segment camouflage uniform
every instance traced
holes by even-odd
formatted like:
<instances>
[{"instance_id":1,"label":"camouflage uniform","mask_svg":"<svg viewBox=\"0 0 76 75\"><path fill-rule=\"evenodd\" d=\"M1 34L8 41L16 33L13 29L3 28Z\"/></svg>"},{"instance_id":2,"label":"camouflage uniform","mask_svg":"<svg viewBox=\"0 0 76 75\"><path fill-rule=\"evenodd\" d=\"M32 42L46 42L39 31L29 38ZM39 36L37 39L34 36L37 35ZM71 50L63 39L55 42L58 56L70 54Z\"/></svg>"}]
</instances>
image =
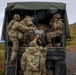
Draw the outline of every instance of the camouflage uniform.
<instances>
[{"instance_id":1,"label":"camouflage uniform","mask_svg":"<svg viewBox=\"0 0 76 75\"><path fill-rule=\"evenodd\" d=\"M39 51L37 47L27 47L26 49L26 53L25 51L23 55L22 54L21 63L21 67L24 72L24 75L47 75L45 73L47 72L43 69L45 69L45 62L44 64L45 61L43 56L40 51ZM42 72L43 70L44 74Z\"/></svg>"},{"instance_id":2,"label":"camouflage uniform","mask_svg":"<svg viewBox=\"0 0 76 75\"><path fill-rule=\"evenodd\" d=\"M18 31L14 29L14 25L13 27L14 23L18 22L19 24L20 16L17 14L15 14L14 17L14 19L9 22L8 28L8 32L9 38L12 42L13 43L12 52L10 60L10 65L13 65L13 61L16 57L18 49L19 43L17 36L18 36L17 33Z\"/></svg>"},{"instance_id":3,"label":"camouflage uniform","mask_svg":"<svg viewBox=\"0 0 76 75\"><path fill-rule=\"evenodd\" d=\"M53 18L50 22L51 28L52 26L51 32L48 32L47 36L49 37L47 38L51 37L49 38L53 38L57 36L61 36L62 34L63 23L60 19L61 16L59 14L55 14L53 17ZM57 20L55 20L56 17Z\"/></svg>"},{"instance_id":4,"label":"camouflage uniform","mask_svg":"<svg viewBox=\"0 0 76 75\"><path fill-rule=\"evenodd\" d=\"M44 47L40 46L38 47L40 51L45 59L46 60L47 48L48 47Z\"/></svg>"},{"instance_id":5,"label":"camouflage uniform","mask_svg":"<svg viewBox=\"0 0 76 75\"><path fill-rule=\"evenodd\" d=\"M53 18L50 22L51 27L51 31L47 33L47 39L58 37L62 35L63 25L63 23L60 18L61 16L59 14L55 14L53 17ZM51 46L51 45L50 44L50 46Z\"/></svg>"},{"instance_id":6,"label":"camouflage uniform","mask_svg":"<svg viewBox=\"0 0 76 75\"><path fill-rule=\"evenodd\" d=\"M25 26L25 25L18 22L20 21L15 19L17 17L18 18L19 18L21 17L17 14L14 15L15 17L14 16L14 20L11 21L8 26L8 32L9 38L12 42L13 43L12 52L10 60L10 64L12 64L14 59L16 58L19 45L19 38L20 40L23 36L23 32L22 34L23 31L32 30L33 28Z\"/></svg>"},{"instance_id":7,"label":"camouflage uniform","mask_svg":"<svg viewBox=\"0 0 76 75\"><path fill-rule=\"evenodd\" d=\"M22 39L25 46L26 44L26 40L28 36L29 39L28 35L30 35L28 33L29 31L34 29L35 27L35 25L34 25L30 16L26 15L24 19L20 21L20 24L24 25L25 27L26 25L27 30L25 31L23 31L23 38ZM31 37L30 36L30 38L31 38Z\"/></svg>"}]
</instances>

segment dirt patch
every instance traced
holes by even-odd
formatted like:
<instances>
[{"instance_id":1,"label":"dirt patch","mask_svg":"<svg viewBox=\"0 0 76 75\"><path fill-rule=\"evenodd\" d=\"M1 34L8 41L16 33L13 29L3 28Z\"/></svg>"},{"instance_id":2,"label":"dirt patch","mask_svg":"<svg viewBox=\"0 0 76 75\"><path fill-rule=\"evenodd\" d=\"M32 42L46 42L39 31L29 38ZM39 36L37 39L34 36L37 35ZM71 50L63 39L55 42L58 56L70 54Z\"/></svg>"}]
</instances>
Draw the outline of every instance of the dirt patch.
<instances>
[{"instance_id":1,"label":"dirt patch","mask_svg":"<svg viewBox=\"0 0 76 75\"><path fill-rule=\"evenodd\" d=\"M67 46L66 49L68 51L76 52L76 45L70 45L72 46Z\"/></svg>"}]
</instances>

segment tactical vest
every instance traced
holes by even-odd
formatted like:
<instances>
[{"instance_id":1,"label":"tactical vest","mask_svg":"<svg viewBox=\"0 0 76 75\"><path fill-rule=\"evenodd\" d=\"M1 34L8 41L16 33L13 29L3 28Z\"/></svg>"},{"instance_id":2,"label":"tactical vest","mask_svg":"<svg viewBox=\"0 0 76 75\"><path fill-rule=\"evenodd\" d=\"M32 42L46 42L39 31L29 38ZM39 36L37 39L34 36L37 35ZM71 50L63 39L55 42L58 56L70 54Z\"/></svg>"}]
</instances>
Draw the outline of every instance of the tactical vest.
<instances>
[{"instance_id":1,"label":"tactical vest","mask_svg":"<svg viewBox=\"0 0 76 75\"><path fill-rule=\"evenodd\" d=\"M12 37L17 37L15 38L21 39L23 36L22 32L15 28L17 26L15 25L14 25L16 21L12 20L9 24L8 29L8 35Z\"/></svg>"}]
</instances>

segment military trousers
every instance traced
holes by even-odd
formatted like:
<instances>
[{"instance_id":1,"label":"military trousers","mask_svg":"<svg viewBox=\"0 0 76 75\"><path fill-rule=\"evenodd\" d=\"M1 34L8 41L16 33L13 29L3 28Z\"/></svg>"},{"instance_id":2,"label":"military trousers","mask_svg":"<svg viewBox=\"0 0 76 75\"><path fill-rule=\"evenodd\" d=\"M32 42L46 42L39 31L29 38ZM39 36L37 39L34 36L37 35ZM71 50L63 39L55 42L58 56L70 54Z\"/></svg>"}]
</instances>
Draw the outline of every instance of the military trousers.
<instances>
[{"instance_id":1,"label":"military trousers","mask_svg":"<svg viewBox=\"0 0 76 75\"><path fill-rule=\"evenodd\" d=\"M56 31L48 32L47 34L47 38L51 38L58 37L62 35L62 31L60 30L54 30Z\"/></svg>"},{"instance_id":2,"label":"military trousers","mask_svg":"<svg viewBox=\"0 0 76 75\"><path fill-rule=\"evenodd\" d=\"M10 39L12 42L13 46L12 47L12 51L10 60L12 60L16 59L17 54L19 45L19 42L17 38L15 37L10 37Z\"/></svg>"}]
</instances>

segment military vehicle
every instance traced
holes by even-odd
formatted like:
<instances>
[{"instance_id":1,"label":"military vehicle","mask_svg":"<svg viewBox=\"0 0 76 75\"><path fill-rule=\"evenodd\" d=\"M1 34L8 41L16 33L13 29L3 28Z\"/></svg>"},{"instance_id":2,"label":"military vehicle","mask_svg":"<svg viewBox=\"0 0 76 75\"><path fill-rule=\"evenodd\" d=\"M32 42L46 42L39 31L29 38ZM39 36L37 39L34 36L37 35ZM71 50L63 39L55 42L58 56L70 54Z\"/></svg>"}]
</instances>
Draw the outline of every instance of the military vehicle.
<instances>
[{"instance_id":1,"label":"military vehicle","mask_svg":"<svg viewBox=\"0 0 76 75\"><path fill-rule=\"evenodd\" d=\"M48 47L48 49L46 57L46 63L47 75L66 75L66 39L70 37L69 28L68 22L66 9L66 5L65 3L53 2L10 2L12 3L7 3L7 6L5 10L5 14L4 19L2 33L2 39L5 40L5 58L4 67L5 65L4 70L4 75L22 75L22 72L20 66L20 60L23 53L25 49L26 48L22 46L22 43L20 43L19 48L18 54L16 59L14 63L15 63L15 66L11 67L10 68L9 63L11 52L12 44L10 40L9 41L8 30L8 24L12 18L14 14L19 14L22 20L25 16L25 15L34 16L36 20L33 22L36 24L44 24L48 25L46 27L48 28L50 20L51 18L52 20L53 15L57 13L59 13L60 14L62 19L63 19L64 24L63 29L63 35L59 37L56 37L54 41L52 39L52 42L60 42L61 44L61 46L57 47L56 46Z\"/></svg>"}]
</instances>

